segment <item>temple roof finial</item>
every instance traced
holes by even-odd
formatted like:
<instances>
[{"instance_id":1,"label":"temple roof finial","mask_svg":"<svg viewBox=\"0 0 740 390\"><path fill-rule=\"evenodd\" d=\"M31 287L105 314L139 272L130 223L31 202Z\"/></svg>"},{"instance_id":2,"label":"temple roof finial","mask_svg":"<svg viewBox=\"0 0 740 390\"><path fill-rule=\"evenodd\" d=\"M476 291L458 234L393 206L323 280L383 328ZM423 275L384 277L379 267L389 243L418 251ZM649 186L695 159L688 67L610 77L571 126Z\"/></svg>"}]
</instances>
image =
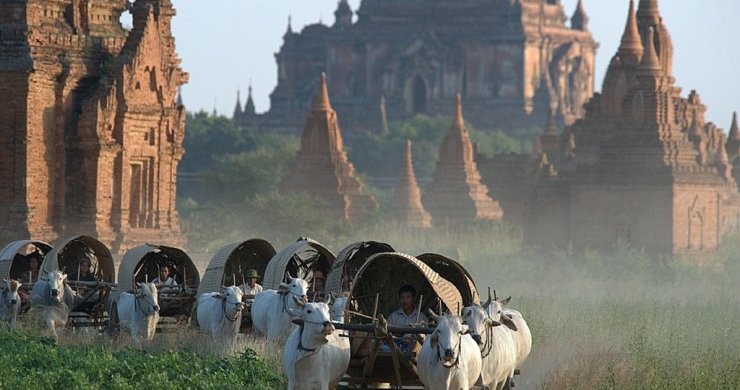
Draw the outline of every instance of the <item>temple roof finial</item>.
<instances>
[{"instance_id":1,"label":"temple roof finial","mask_svg":"<svg viewBox=\"0 0 740 390\"><path fill-rule=\"evenodd\" d=\"M647 35L644 40L646 48L640 65L640 70L650 73L659 72L661 69L660 61L657 54L655 47L654 38L654 30L652 27L647 30Z\"/></svg>"},{"instance_id":2,"label":"temple roof finial","mask_svg":"<svg viewBox=\"0 0 740 390\"><path fill-rule=\"evenodd\" d=\"M589 18L585 11L583 4L583 0L578 0L577 6L575 11L571 19L571 28L576 30L587 31L588 29Z\"/></svg>"},{"instance_id":3,"label":"temple roof finial","mask_svg":"<svg viewBox=\"0 0 740 390\"><path fill-rule=\"evenodd\" d=\"M456 95L456 103L455 112L452 123L452 127L459 128L461 131L464 127L464 120L462 112L462 107L461 94L458 92Z\"/></svg>"},{"instance_id":4,"label":"temple roof finial","mask_svg":"<svg viewBox=\"0 0 740 390\"><path fill-rule=\"evenodd\" d=\"M641 41L634 8L634 0L630 0L629 12L624 32L622 37L620 46L618 52L620 56L623 60L628 57L632 56L636 63L638 64L644 52L644 48Z\"/></svg>"},{"instance_id":5,"label":"temple roof finial","mask_svg":"<svg viewBox=\"0 0 740 390\"><path fill-rule=\"evenodd\" d=\"M319 91L317 97L314 107L314 110L328 110L332 109L329 97L327 83L326 78L326 74L322 73L320 81Z\"/></svg>"}]
</instances>

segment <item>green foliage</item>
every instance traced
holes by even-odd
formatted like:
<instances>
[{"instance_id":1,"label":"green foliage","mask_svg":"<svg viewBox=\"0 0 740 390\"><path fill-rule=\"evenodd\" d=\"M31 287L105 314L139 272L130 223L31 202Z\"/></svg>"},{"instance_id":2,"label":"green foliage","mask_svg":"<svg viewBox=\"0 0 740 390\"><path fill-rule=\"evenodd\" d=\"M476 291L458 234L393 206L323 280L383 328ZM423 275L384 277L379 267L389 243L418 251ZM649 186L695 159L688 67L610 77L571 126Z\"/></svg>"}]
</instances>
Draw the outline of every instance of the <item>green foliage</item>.
<instances>
[{"instance_id":1,"label":"green foliage","mask_svg":"<svg viewBox=\"0 0 740 390\"><path fill-rule=\"evenodd\" d=\"M54 346L45 339L28 334L0 331L0 344L4 355L0 362L0 388L7 389L19 388L54 389L62 388L77 389L139 389L159 385L175 388L271 390L284 387L281 376L259 359L253 351L249 350L234 358L221 358L210 356L202 356L188 351L173 351L154 354L134 350L113 351L105 347L82 347Z\"/></svg>"}]
</instances>

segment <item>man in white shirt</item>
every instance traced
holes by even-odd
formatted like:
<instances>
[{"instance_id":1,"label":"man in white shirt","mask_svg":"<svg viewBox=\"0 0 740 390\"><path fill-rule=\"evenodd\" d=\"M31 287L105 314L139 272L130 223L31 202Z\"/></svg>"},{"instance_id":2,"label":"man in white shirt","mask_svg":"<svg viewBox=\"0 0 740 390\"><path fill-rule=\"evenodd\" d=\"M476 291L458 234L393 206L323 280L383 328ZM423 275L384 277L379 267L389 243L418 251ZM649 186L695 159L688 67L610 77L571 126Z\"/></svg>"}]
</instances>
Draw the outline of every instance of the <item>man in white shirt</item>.
<instances>
[{"instance_id":1,"label":"man in white shirt","mask_svg":"<svg viewBox=\"0 0 740 390\"><path fill-rule=\"evenodd\" d=\"M389 325L400 326L423 326L428 323L428 319L424 313L419 313L419 309L416 305L416 289L410 285L404 285L399 290L399 302L401 307L390 315L387 320ZM395 339L396 344L402 352L411 352L417 343L418 336L408 334L401 337L403 338Z\"/></svg>"},{"instance_id":2,"label":"man in white shirt","mask_svg":"<svg viewBox=\"0 0 740 390\"><path fill-rule=\"evenodd\" d=\"M410 285L404 285L399 290L399 302L401 307L390 315L387 320L389 325L402 326L409 326L419 324L428 324L428 319L424 313L419 313L419 310L416 306L416 291L414 287Z\"/></svg>"},{"instance_id":3,"label":"man in white shirt","mask_svg":"<svg viewBox=\"0 0 740 390\"><path fill-rule=\"evenodd\" d=\"M263 287L257 283L259 276L258 272L254 269L250 269L245 272L244 279L245 277L245 282L240 286L245 296L252 296L251 298L246 298L247 302L253 302L254 300L253 296L261 292L263 291Z\"/></svg>"},{"instance_id":4,"label":"man in white shirt","mask_svg":"<svg viewBox=\"0 0 740 390\"><path fill-rule=\"evenodd\" d=\"M156 278L151 282L158 286L162 285L166 287L175 287L178 285L174 278L170 276L171 272L169 265L162 265L159 269L159 277Z\"/></svg>"}]
</instances>

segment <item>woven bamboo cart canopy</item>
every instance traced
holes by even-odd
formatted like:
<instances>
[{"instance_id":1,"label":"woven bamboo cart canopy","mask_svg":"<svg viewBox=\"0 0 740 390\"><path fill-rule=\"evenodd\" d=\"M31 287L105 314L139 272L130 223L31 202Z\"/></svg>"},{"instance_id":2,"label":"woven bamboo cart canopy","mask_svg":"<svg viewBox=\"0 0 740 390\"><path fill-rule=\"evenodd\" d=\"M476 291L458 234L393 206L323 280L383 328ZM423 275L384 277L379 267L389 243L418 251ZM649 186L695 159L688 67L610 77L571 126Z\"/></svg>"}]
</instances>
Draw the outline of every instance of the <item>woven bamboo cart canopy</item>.
<instances>
[{"instance_id":1,"label":"woven bamboo cart canopy","mask_svg":"<svg viewBox=\"0 0 740 390\"><path fill-rule=\"evenodd\" d=\"M334 254L321 244L316 241L309 238L300 238L299 240L285 248L275 255L270 261L265 272L263 283L264 289L277 289L284 280L287 273L295 277L299 277L306 280L311 287L314 271L322 271L326 276L335 260Z\"/></svg>"},{"instance_id":2,"label":"woven bamboo cart canopy","mask_svg":"<svg viewBox=\"0 0 740 390\"><path fill-rule=\"evenodd\" d=\"M218 250L210 262L204 274L196 294L200 295L204 293L220 291L222 285L229 286L233 285L235 280L237 285L244 283L244 274L247 270L252 269L256 270L260 276L264 275L270 260L275 256L276 252L274 248L268 241L261 239L251 239L229 244Z\"/></svg>"},{"instance_id":3,"label":"woven bamboo cart canopy","mask_svg":"<svg viewBox=\"0 0 740 390\"><path fill-rule=\"evenodd\" d=\"M34 240L17 240L6 245L0 252L0 274L2 278L19 278L24 272L28 271L28 265L25 261L26 255L36 250L40 250L42 255L48 254L52 250L52 246L46 242Z\"/></svg>"},{"instance_id":4,"label":"woven bamboo cart canopy","mask_svg":"<svg viewBox=\"0 0 740 390\"><path fill-rule=\"evenodd\" d=\"M365 241L352 244L341 250L332 266L327 279L327 291L338 293L350 290L351 285L351 281L355 276L360 267L364 264L370 256L378 253L395 252L394 248L388 244L374 241Z\"/></svg>"},{"instance_id":5,"label":"woven bamboo cart canopy","mask_svg":"<svg viewBox=\"0 0 740 390\"><path fill-rule=\"evenodd\" d=\"M106 245L92 237L84 235L78 235L55 243L54 247L45 257L41 267L41 272L45 273L55 270L64 270L68 275L77 272L79 265L82 260L91 260L91 265L90 269L93 274L98 276L100 281L111 283L115 283L116 277L115 266L112 254Z\"/></svg>"},{"instance_id":6,"label":"woven bamboo cart canopy","mask_svg":"<svg viewBox=\"0 0 740 390\"><path fill-rule=\"evenodd\" d=\"M370 257L360 268L352 285L350 299L357 311L366 315L371 315L374 310L376 295L378 293L378 313L387 316L399 308L398 291L404 285L411 285L417 290L417 298L423 296L422 312L431 309L437 310L441 300L443 310L455 312L463 307L463 300L459 291L452 283L442 277L422 261L410 255L399 253L379 253ZM349 322L357 323L368 322L367 318L352 316Z\"/></svg>"},{"instance_id":7,"label":"woven bamboo cart canopy","mask_svg":"<svg viewBox=\"0 0 740 390\"><path fill-rule=\"evenodd\" d=\"M433 253L425 253L416 257L426 264L441 276L457 287L461 294L465 307L475 303L480 303L480 297L474 280L468 271L458 262L445 256Z\"/></svg>"},{"instance_id":8,"label":"woven bamboo cart canopy","mask_svg":"<svg viewBox=\"0 0 740 390\"><path fill-rule=\"evenodd\" d=\"M157 276L160 265L169 265L172 269L171 275L180 286L198 287L201 279L197 268L190 257L181 249L162 245L146 244L131 249L125 253L119 269L118 285L121 290L126 291L133 290L136 282L153 281Z\"/></svg>"}]
</instances>

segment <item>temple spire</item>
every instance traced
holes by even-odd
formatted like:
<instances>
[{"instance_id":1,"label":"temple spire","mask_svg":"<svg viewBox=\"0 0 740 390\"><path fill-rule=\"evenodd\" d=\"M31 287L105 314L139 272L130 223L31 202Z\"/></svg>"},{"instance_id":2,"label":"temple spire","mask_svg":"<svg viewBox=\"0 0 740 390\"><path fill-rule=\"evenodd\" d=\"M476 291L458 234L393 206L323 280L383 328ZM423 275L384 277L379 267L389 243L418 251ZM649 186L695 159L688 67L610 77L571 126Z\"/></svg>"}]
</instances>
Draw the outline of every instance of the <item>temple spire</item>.
<instances>
[{"instance_id":1,"label":"temple spire","mask_svg":"<svg viewBox=\"0 0 740 390\"><path fill-rule=\"evenodd\" d=\"M456 100L455 113L451 125L452 128L461 131L465 130L465 125L463 116L462 111L462 107L461 94L458 92L456 95Z\"/></svg>"},{"instance_id":2,"label":"temple spire","mask_svg":"<svg viewBox=\"0 0 740 390\"><path fill-rule=\"evenodd\" d=\"M235 120L236 119L241 116L242 112L242 107L240 97L240 90L237 90L237 97L233 116Z\"/></svg>"},{"instance_id":3,"label":"temple spire","mask_svg":"<svg viewBox=\"0 0 740 390\"><path fill-rule=\"evenodd\" d=\"M585 11L583 4L583 0L578 0L577 6L575 11L571 19L571 28L577 30L588 31L589 18Z\"/></svg>"},{"instance_id":4,"label":"temple spire","mask_svg":"<svg viewBox=\"0 0 740 390\"><path fill-rule=\"evenodd\" d=\"M630 0L629 11L624 33L623 34L618 52L623 61L630 59L633 61L634 65L639 63L644 52L644 48L641 41L638 27L634 7L634 0Z\"/></svg>"},{"instance_id":5,"label":"temple spire","mask_svg":"<svg viewBox=\"0 0 740 390\"><path fill-rule=\"evenodd\" d=\"M244 107L244 113L250 115L252 115L256 114L256 108L253 99L253 91L251 83L250 84L248 88L248 95L246 103Z\"/></svg>"},{"instance_id":6,"label":"temple spire","mask_svg":"<svg viewBox=\"0 0 740 390\"><path fill-rule=\"evenodd\" d=\"M659 8L658 4L658 0L640 0L637 12L637 18L640 22L641 25L648 26L658 26L661 22L661 17Z\"/></svg>"},{"instance_id":7,"label":"temple spire","mask_svg":"<svg viewBox=\"0 0 740 390\"><path fill-rule=\"evenodd\" d=\"M645 46L646 46L644 55L640 64L640 70L650 73L655 73L660 71L661 69L660 61L657 54L655 49L654 38L654 29L650 27L647 31L647 35L645 39Z\"/></svg>"},{"instance_id":8,"label":"temple spire","mask_svg":"<svg viewBox=\"0 0 740 390\"><path fill-rule=\"evenodd\" d=\"M329 97L327 83L326 78L326 74L322 73L320 81L319 91L313 109L317 111L327 111L332 109Z\"/></svg>"},{"instance_id":9,"label":"temple spire","mask_svg":"<svg viewBox=\"0 0 740 390\"><path fill-rule=\"evenodd\" d=\"M381 95L380 102L381 125L381 130L382 134L387 134L389 133L389 129L387 117L386 100L384 95Z\"/></svg>"},{"instance_id":10,"label":"temple spire","mask_svg":"<svg viewBox=\"0 0 740 390\"><path fill-rule=\"evenodd\" d=\"M347 0L339 0L337 8L334 13L335 17L335 25L342 27L346 27L351 26L352 22L353 12Z\"/></svg>"},{"instance_id":11,"label":"temple spire","mask_svg":"<svg viewBox=\"0 0 740 390\"><path fill-rule=\"evenodd\" d=\"M404 225L413 228L427 228L432 226L432 220L431 216L424 208L421 201L421 192L414 172L412 154L411 141L407 139L404 164L394 195L393 206L394 218Z\"/></svg>"},{"instance_id":12,"label":"temple spire","mask_svg":"<svg viewBox=\"0 0 740 390\"><path fill-rule=\"evenodd\" d=\"M740 129L738 125L737 112L734 112L733 115L732 121L729 133L729 138L732 139L736 140L740 140Z\"/></svg>"}]
</instances>

